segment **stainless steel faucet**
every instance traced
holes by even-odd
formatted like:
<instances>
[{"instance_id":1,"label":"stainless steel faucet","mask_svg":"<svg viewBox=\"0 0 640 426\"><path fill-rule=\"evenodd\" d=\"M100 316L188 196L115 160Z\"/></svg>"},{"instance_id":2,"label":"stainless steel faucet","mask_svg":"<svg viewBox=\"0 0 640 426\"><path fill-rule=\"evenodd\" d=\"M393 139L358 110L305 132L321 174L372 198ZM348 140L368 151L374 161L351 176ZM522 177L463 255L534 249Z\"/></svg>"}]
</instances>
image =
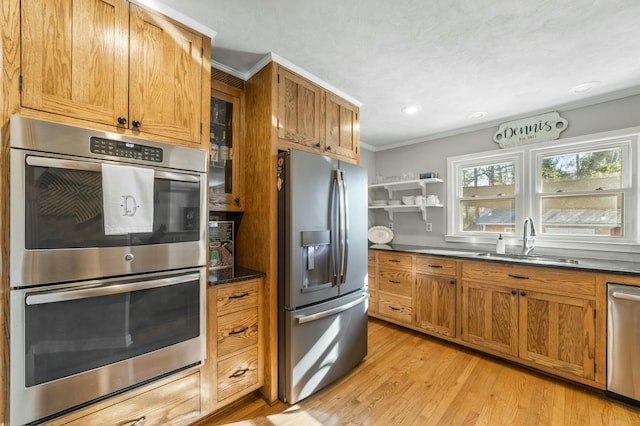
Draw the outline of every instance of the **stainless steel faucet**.
<instances>
[{"instance_id":1,"label":"stainless steel faucet","mask_svg":"<svg viewBox=\"0 0 640 426\"><path fill-rule=\"evenodd\" d=\"M533 220L531 217L527 217L524 221L523 226L523 244L522 255L529 255L534 249L535 238L536 234ZM530 232L527 232L527 227L528 223L530 226Z\"/></svg>"}]
</instances>

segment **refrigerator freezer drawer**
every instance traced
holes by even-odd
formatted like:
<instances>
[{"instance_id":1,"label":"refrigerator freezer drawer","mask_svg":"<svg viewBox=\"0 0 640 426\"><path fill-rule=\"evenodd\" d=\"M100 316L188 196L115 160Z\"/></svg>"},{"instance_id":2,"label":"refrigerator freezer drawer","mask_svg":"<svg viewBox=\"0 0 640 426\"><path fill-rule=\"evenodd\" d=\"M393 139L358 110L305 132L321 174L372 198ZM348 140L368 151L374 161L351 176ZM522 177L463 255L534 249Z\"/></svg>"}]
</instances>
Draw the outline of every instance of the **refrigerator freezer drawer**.
<instances>
[{"instance_id":1,"label":"refrigerator freezer drawer","mask_svg":"<svg viewBox=\"0 0 640 426\"><path fill-rule=\"evenodd\" d=\"M280 347L285 353L280 355L282 364L280 370L279 387L280 399L292 404L303 399L337 379L343 376L357 365L367 355L367 318L368 292L360 291L336 299L306 308L292 311L285 311L284 344Z\"/></svg>"}]
</instances>

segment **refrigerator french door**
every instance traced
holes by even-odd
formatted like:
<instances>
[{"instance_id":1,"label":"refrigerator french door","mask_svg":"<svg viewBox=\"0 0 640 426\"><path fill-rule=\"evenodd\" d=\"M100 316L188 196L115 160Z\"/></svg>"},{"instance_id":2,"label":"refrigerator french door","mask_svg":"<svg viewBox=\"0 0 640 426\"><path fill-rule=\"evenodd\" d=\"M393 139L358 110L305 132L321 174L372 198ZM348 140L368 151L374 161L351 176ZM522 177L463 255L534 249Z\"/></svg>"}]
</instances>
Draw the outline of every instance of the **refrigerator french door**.
<instances>
[{"instance_id":1,"label":"refrigerator french door","mask_svg":"<svg viewBox=\"0 0 640 426\"><path fill-rule=\"evenodd\" d=\"M279 199L279 396L283 401L294 403L308 396L347 373L363 359L367 352L367 316L368 296L365 285L367 273L367 174L364 168L320 155L292 149L280 154L278 163Z\"/></svg>"}]
</instances>

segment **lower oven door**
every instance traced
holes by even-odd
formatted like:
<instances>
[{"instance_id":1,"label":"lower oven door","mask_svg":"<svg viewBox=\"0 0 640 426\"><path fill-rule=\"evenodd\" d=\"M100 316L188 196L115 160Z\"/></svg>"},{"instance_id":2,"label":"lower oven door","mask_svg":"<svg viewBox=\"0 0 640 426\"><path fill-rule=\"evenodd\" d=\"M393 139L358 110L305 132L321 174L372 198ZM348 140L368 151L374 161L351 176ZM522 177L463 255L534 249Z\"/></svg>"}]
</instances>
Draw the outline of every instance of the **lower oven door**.
<instances>
[{"instance_id":1,"label":"lower oven door","mask_svg":"<svg viewBox=\"0 0 640 426\"><path fill-rule=\"evenodd\" d=\"M77 406L202 362L205 356L205 304L206 268L183 270L180 274L149 274L116 279L50 286L43 288L11 291L11 359L10 408L11 424L24 424L62 413Z\"/></svg>"}]
</instances>

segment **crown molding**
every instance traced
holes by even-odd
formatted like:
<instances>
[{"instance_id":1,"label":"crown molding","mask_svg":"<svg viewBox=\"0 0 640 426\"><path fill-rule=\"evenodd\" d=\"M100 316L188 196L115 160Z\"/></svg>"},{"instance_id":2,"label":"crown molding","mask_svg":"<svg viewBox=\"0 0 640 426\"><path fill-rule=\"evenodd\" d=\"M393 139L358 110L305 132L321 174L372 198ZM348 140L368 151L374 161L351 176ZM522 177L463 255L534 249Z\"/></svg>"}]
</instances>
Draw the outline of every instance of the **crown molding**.
<instances>
[{"instance_id":1,"label":"crown molding","mask_svg":"<svg viewBox=\"0 0 640 426\"><path fill-rule=\"evenodd\" d=\"M155 0L129 0L132 2L147 7L184 24L193 29L209 37L213 40L218 33L212 29L189 17L159 1Z\"/></svg>"}]
</instances>

